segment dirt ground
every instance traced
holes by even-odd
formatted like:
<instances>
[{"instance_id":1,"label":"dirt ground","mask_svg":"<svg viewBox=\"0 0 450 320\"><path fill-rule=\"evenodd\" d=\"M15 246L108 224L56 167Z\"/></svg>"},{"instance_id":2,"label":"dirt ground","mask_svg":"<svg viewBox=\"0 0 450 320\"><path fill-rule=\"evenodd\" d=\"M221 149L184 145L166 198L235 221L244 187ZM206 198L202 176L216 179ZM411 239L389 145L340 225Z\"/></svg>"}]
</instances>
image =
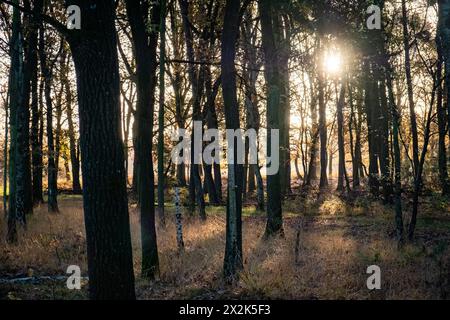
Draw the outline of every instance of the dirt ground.
<instances>
[{"instance_id":1,"label":"dirt ground","mask_svg":"<svg viewBox=\"0 0 450 320\"><path fill-rule=\"evenodd\" d=\"M222 268L225 243L225 210L221 207L208 207L208 220L204 223L184 210L183 228L185 247L184 253L177 250L173 208L169 203L166 210L168 223L165 229L158 225L158 245L160 260L160 277L151 283L140 278L140 234L138 216L135 204L130 207L137 295L139 299L226 299L230 298L251 299L448 299L450 295L450 211L448 201L432 195L422 199L415 241L399 249L394 239L393 208L362 195L349 200L332 193L323 196L312 196L302 200L294 196L284 204L284 236L264 241L265 213L255 211L252 206L245 207L243 214L243 249L244 269L235 285L226 285L222 280ZM19 243L11 246L5 243L5 219L2 213L0 221L0 299L87 299L86 279L81 290L67 290L65 277L68 265L79 265L84 276L87 272L84 228L81 197L64 195L59 198L60 214L48 214L45 204L37 209L29 218L27 230L21 230ZM366 268L371 265L378 265L381 269L381 290L368 290ZM409 208L406 203L405 218L407 222Z\"/></svg>"}]
</instances>

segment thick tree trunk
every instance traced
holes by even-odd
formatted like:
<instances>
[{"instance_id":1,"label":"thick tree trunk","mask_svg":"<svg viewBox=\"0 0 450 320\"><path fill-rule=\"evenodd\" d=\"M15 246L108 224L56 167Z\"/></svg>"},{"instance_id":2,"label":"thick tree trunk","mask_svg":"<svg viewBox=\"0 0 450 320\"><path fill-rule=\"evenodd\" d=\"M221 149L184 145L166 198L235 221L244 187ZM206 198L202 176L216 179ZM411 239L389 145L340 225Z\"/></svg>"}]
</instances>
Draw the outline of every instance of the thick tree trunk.
<instances>
[{"instance_id":1,"label":"thick tree trunk","mask_svg":"<svg viewBox=\"0 0 450 320\"><path fill-rule=\"evenodd\" d=\"M22 99L17 110L17 144L16 173L17 183L16 190L17 202L16 204L17 208L16 215L20 216L32 213L33 209L32 188L31 160L30 147L30 106L31 86L33 78L36 73L38 60L37 55L39 21L35 15L41 14L43 7L43 0L34 1L33 11L34 15L24 17L25 34L24 45L25 59L24 63L23 76ZM24 1L24 8L31 9L29 0Z\"/></svg>"},{"instance_id":2,"label":"thick tree trunk","mask_svg":"<svg viewBox=\"0 0 450 320\"><path fill-rule=\"evenodd\" d=\"M237 276L237 272L243 267L242 252L242 224L241 220L242 210L242 194L243 170L242 165L237 164L237 144L234 138L232 145L227 147L229 151L231 146L234 153L227 156L233 159L233 163L228 165L227 217L226 232L226 244L224 262L224 277L229 282L233 281ZM235 60L236 54L236 42L239 30L239 18L240 0L227 0L225 8L221 53L222 89L224 102L226 129L239 129L239 107L237 98Z\"/></svg>"},{"instance_id":3,"label":"thick tree trunk","mask_svg":"<svg viewBox=\"0 0 450 320\"><path fill-rule=\"evenodd\" d=\"M156 234L155 219L155 211L154 178L152 152L153 126L153 117L155 100L156 74L157 63L156 52L158 34L154 29L147 35L145 24L145 20L149 15L148 9L132 0L127 0L126 4L133 40L135 51L137 82L136 131L136 157L138 168L138 188L141 222L142 266L142 277L153 279L159 273L159 263ZM156 5L151 9L151 25L160 25L160 7Z\"/></svg>"},{"instance_id":4,"label":"thick tree trunk","mask_svg":"<svg viewBox=\"0 0 450 320\"><path fill-rule=\"evenodd\" d=\"M126 185L126 174L124 168L123 143L121 139L120 108L119 69L117 51L117 37L115 27L115 2L110 0L100 2L94 7L83 1L75 1L83 13L83 29L75 32L68 38L74 59L77 78L80 124L80 138L82 158L83 192L83 202L85 219L90 299L135 299L133 265Z\"/></svg>"},{"instance_id":5,"label":"thick tree trunk","mask_svg":"<svg viewBox=\"0 0 450 320\"><path fill-rule=\"evenodd\" d=\"M262 42L265 60L265 76L267 87L267 128L269 131L267 135L267 153L269 157L274 156L271 154L272 138L270 132L271 129L280 130L282 123L280 112L282 78L278 58L278 49L279 43L277 43L278 35L280 31L279 21L280 15L276 4L269 0L260 0L259 5L261 18ZM279 233L283 234L282 208L280 170L275 174L267 176L267 222L265 234L266 237ZM274 151L279 153L279 150ZM278 165L283 165L283 162Z\"/></svg>"}]
</instances>

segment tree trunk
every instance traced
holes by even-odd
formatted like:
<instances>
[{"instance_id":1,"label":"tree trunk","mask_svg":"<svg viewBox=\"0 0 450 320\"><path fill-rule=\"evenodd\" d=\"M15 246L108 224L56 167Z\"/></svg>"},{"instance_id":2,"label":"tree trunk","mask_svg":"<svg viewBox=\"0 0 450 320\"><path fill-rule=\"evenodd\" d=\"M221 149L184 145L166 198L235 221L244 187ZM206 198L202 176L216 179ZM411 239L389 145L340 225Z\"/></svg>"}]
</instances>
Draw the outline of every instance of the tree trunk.
<instances>
[{"instance_id":1,"label":"tree trunk","mask_svg":"<svg viewBox=\"0 0 450 320\"><path fill-rule=\"evenodd\" d=\"M79 146L78 140L76 137L75 128L73 120L72 93L69 82L66 77L63 81L65 82L66 104L66 109L68 125L69 148L70 150L70 159L72 167L72 191L77 194L81 193L80 174L80 159L78 150Z\"/></svg>"},{"instance_id":2,"label":"tree trunk","mask_svg":"<svg viewBox=\"0 0 450 320\"><path fill-rule=\"evenodd\" d=\"M319 185L321 189L328 186L327 169L327 135L326 112L326 107L324 93L324 79L323 71L320 67L318 78L318 90L319 112L319 124L320 146L320 183Z\"/></svg>"},{"instance_id":3,"label":"tree trunk","mask_svg":"<svg viewBox=\"0 0 450 320\"><path fill-rule=\"evenodd\" d=\"M124 168L123 143L121 139L120 110L119 69L117 51L117 37L115 27L115 1L98 1L95 8L83 1L73 1L80 6L83 16L83 30L73 32L68 39L74 59L77 78L80 124L80 140L82 153L83 199L86 233L90 298L95 299L135 299L133 265L126 185L126 174Z\"/></svg>"},{"instance_id":4,"label":"tree trunk","mask_svg":"<svg viewBox=\"0 0 450 320\"><path fill-rule=\"evenodd\" d=\"M317 178L317 153L319 137L319 127L317 121L317 95L314 89L313 79L310 82L310 89L311 101L310 105L311 119L311 139L310 148L309 165L308 172L305 185L310 186Z\"/></svg>"},{"instance_id":5,"label":"tree trunk","mask_svg":"<svg viewBox=\"0 0 450 320\"><path fill-rule=\"evenodd\" d=\"M42 175L43 164L42 153L42 146L41 141L39 138L40 124L42 109L42 103L39 99L38 70L36 65L36 69L33 73L32 80L32 95L31 108L32 114L30 140L31 144L32 168L32 174L33 204L38 205L44 202L43 196Z\"/></svg>"},{"instance_id":6,"label":"tree trunk","mask_svg":"<svg viewBox=\"0 0 450 320\"><path fill-rule=\"evenodd\" d=\"M389 101L391 110L392 118L393 138L394 160L394 167L395 171L394 178L394 195L395 215L396 231L397 241L402 244L403 241L403 234L404 230L403 221L402 207L401 196L402 191L401 180L401 158L399 138L399 130L400 120L399 113L395 102L391 74L391 68L389 67L387 68L386 77L389 96Z\"/></svg>"},{"instance_id":7,"label":"tree trunk","mask_svg":"<svg viewBox=\"0 0 450 320\"><path fill-rule=\"evenodd\" d=\"M55 165L55 149L53 133L53 111L51 89L53 76L52 69L53 66L49 66L45 46L45 35L44 28L40 28L39 48L40 62L43 76L44 86L44 93L46 104L47 113L46 114L47 125L48 163L47 167L48 175L48 208L49 212L59 212L57 201L57 169Z\"/></svg>"},{"instance_id":8,"label":"tree trunk","mask_svg":"<svg viewBox=\"0 0 450 320\"><path fill-rule=\"evenodd\" d=\"M448 121L450 124L450 99L447 97L450 97L450 0L438 0L439 11L439 27L438 25L439 36L442 46L442 54L444 59L445 73L445 82L446 94L447 98L446 100L446 105ZM450 137L450 129L448 132Z\"/></svg>"},{"instance_id":9,"label":"tree trunk","mask_svg":"<svg viewBox=\"0 0 450 320\"><path fill-rule=\"evenodd\" d=\"M185 106L184 96L182 92L182 72L180 63L173 63L172 74L169 74L170 76L175 97L175 120L179 130L185 130L185 119L183 109L184 104ZM170 5L170 14L171 30L173 34L172 40L173 56L175 60L182 60L182 37L180 33L177 17L175 10L175 1L171 7ZM181 163L176 165L176 173L177 185L180 187L184 187L187 185L186 180L186 168L183 160ZM184 154L180 154L180 158L184 158Z\"/></svg>"},{"instance_id":10,"label":"tree trunk","mask_svg":"<svg viewBox=\"0 0 450 320\"><path fill-rule=\"evenodd\" d=\"M20 32L21 24L20 13L17 8L13 8L12 27L12 32L10 40L10 50L11 62L8 88L9 92L10 124L10 134L11 138L9 156L10 159L9 164L9 205L7 217L7 241L10 243L17 242L17 228L16 223L17 219L16 210L16 160L17 138L17 111L21 102L22 70L23 65L22 44L20 37ZM19 1L15 0L16 5Z\"/></svg>"},{"instance_id":11,"label":"tree trunk","mask_svg":"<svg viewBox=\"0 0 450 320\"><path fill-rule=\"evenodd\" d=\"M16 215L24 224L26 215L33 212L31 169L30 144L30 132L29 128L30 120L30 107L31 81L34 73L37 67L37 38L38 20L33 16L28 15L24 16L23 31L23 35L24 57L21 94L21 99L17 109L17 138L16 159L15 163L16 167ZM34 2L33 12L36 16L41 13L43 5L42 0ZM31 6L29 1L24 1L24 7L31 10Z\"/></svg>"},{"instance_id":12,"label":"tree trunk","mask_svg":"<svg viewBox=\"0 0 450 320\"><path fill-rule=\"evenodd\" d=\"M153 119L155 99L156 75L157 62L156 53L158 34L154 29L147 34L145 20L149 15L148 9L143 5L137 5L133 0L127 0L126 5L135 51L137 83L136 128L136 157L138 168L138 188L141 222L142 266L141 272L143 277L153 279L159 273L159 263L156 234L155 219L155 205L153 161L152 157ZM151 25L160 25L160 9L159 5L154 5L151 14Z\"/></svg>"},{"instance_id":13,"label":"tree trunk","mask_svg":"<svg viewBox=\"0 0 450 320\"><path fill-rule=\"evenodd\" d=\"M64 92L64 87L63 89L62 85L57 97L55 105L55 109L56 127L54 131L55 137L55 165L57 180L59 176L60 161L59 163L61 156L61 145L63 137L62 136L62 96Z\"/></svg>"},{"instance_id":14,"label":"tree trunk","mask_svg":"<svg viewBox=\"0 0 450 320\"><path fill-rule=\"evenodd\" d=\"M191 206L191 211L194 207L194 203L197 202L199 209L199 215L202 220L206 220L204 193L200 178L199 165L195 163L196 156L194 153L194 130L191 136L191 164L189 189ZM205 69L203 66L199 68L198 73L193 63L188 68L189 79L191 83L193 96L193 105L192 107L193 121L202 121L201 112L201 98L204 90L204 83ZM189 10L189 2L186 0L179 0L183 24L183 28L185 37L186 49L187 57L189 61L195 61L195 57L193 43L193 36L188 16Z\"/></svg>"},{"instance_id":15,"label":"tree trunk","mask_svg":"<svg viewBox=\"0 0 450 320\"><path fill-rule=\"evenodd\" d=\"M162 225L165 225L164 200L164 186L165 182L164 173L164 122L165 80L165 70L166 50L165 46L166 40L166 0L160 0L160 8L160 53L159 55L160 59L159 68L160 66L159 83L159 100L158 123L158 147L157 145L158 153L158 208L159 218Z\"/></svg>"},{"instance_id":16,"label":"tree trunk","mask_svg":"<svg viewBox=\"0 0 450 320\"><path fill-rule=\"evenodd\" d=\"M448 114L446 117L447 110L450 110L448 106L444 106L443 101L443 84L440 83L437 90L437 110L438 126L439 140L438 142L439 146L438 157L439 177L441 186L442 194L446 196L450 195L450 184L448 180L447 161L446 137ZM437 70L438 77L441 79L444 60L444 41L449 41L450 27L444 25L444 15L439 14L438 28L436 42L438 55ZM447 2L447 14L446 21L449 21L448 15L450 14L450 1L443 1L443 2L439 4L439 13L444 10L444 4ZM448 88L450 79L448 76L450 72L447 68L450 64L447 64L445 70L446 87ZM448 47L450 45L446 44L447 49L446 53L447 57L450 57ZM447 105L449 100L447 97Z\"/></svg>"},{"instance_id":17,"label":"tree trunk","mask_svg":"<svg viewBox=\"0 0 450 320\"><path fill-rule=\"evenodd\" d=\"M412 240L417 217L419 192L420 179L419 174L419 160L418 139L417 124L414 101L413 90L409 44L408 18L407 15L406 1L402 0L402 15L403 37L403 43L405 54L405 69L410 117L410 124L412 140L413 163L414 179L413 209L408 231L408 238Z\"/></svg>"},{"instance_id":18,"label":"tree trunk","mask_svg":"<svg viewBox=\"0 0 450 320\"><path fill-rule=\"evenodd\" d=\"M363 69L365 74L364 79L364 86L365 96L364 98L367 123L369 156L369 178L368 176L370 192L375 196L377 196L379 192L378 170L378 150L377 137L376 114L376 110L379 106L377 104L379 97L375 96L376 90L373 89L376 84L370 71L371 69L369 62L364 62Z\"/></svg>"},{"instance_id":19,"label":"tree trunk","mask_svg":"<svg viewBox=\"0 0 450 320\"><path fill-rule=\"evenodd\" d=\"M280 112L282 85L281 69L279 65L278 54L279 43L277 43L278 35L280 31L280 15L276 4L269 0L260 0L259 5L261 20L262 44L265 60L265 76L267 88L267 127L268 131L267 138L267 156L272 157L271 152L272 138L269 130L280 130L282 123ZM267 176L267 221L265 233L265 238L278 233L283 234L283 227L282 214L280 169L275 174ZM285 165L281 163L277 165Z\"/></svg>"},{"instance_id":20,"label":"tree trunk","mask_svg":"<svg viewBox=\"0 0 450 320\"><path fill-rule=\"evenodd\" d=\"M280 37L278 50L279 62L279 66L281 69L280 108L279 112L281 113L280 142L280 180L282 197L291 192L290 185L290 168L291 164L290 157L290 98L289 66L291 33L288 15L282 14L280 17L280 29L277 36Z\"/></svg>"},{"instance_id":21,"label":"tree trunk","mask_svg":"<svg viewBox=\"0 0 450 320\"><path fill-rule=\"evenodd\" d=\"M384 203L392 203L391 194L392 196L392 185L390 169L389 146L389 111L386 93L386 82L385 77L382 73L380 76L381 80L379 84L379 90L381 99L379 116L378 114L380 131L379 136L379 157L381 177L381 182L383 190L383 195ZM380 44L384 47L384 43ZM381 74L381 68L380 71Z\"/></svg>"},{"instance_id":22,"label":"tree trunk","mask_svg":"<svg viewBox=\"0 0 450 320\"><path fill-rule=\"evenodd\" d=\"M339 164L337 190L340 191L344 190L345 166L345 155L344 132L344 121L343 110L345 102L345 88L344 84L342 84L338 101L337 106L337 110L338 138L338 142Z\"/></svg>"},{"instance_id":23,"label":"tree trunk","mask_svg":"<svg viewBox=\"0 0 450 320\"><path fill-rule=\"evenodd\" d=\"M350 146L352 158L352 177L353 181L352 182L353 188L358 188L360 185L360 163L361 159L357 156L357 146L360 152L360 138L358 134L358 124L356 121L354 106L354 101L353 88L349 80L348 82L350 111L349 131L350 139ZM353 130L355 130L355 135L356 137L354 141L353 137Z\"/></svg>"},{"instance_id":24,"label":"tree trunk","mask_svg":"<svg viewBox=\"0 0 450 320\"><path fill-rule=\"evenodd\" d=\"M258 107L258 99L256 85L260 66L260 62L257 63L257 55L258 51L257 46L257 32L255 32L256 25L253 21L252 11L249 7L245 13L245 19L243 24L244 58L248 68L248 72L244 72L243 76L245 88L244 90L245 100L246 121L247 129L255 129L257 136L257 140L260 127L260 117ZM247 181L248 187L248 192L253 192L257 186L258 191L257 192L258 208L264 211L264 198L261 194L263 189L262 180L259 179L258 175L260 175L258 164L254 165L255 164L246 165L248 168L248 173L244 170L244 183ZM247 158L250 145L248 137L246 140L245 150ZM244 184L244 190L247 186Z\"/></svg>"},{"instance_id":25,"label":"tree trunk","mask_svg":"<svg viewBox=\"0 0 450 320\"><path fill-rule=\"evenodd\" d=\"M211 72L209 69L207 72L207 87L212 87L207 89L208 93L205 106L206 114L205 113L206 121L208 129L217 129L218 127L217 115L215 109L215 103L216 99L220 86L220 82L218 79L212 86L210 85L211 77ZM212 164L204 164L204 176L206 188L208 192L209 202L214 205L219 205L221 201L219 197L219 193L221 193L221 190L217 190L215 182L213 176L213 166L216 165L220 166L221 165L215 162ZM211 156L215 157L215 151ZM210 141L214 143L214 140ZM221 179L220 175L218 179Z\"/></svg>"},{"instance_id":26,"label":"tree trunk","mask_svg":"<svg viewBox=\"0 0 450 320\"><path fill-rule=\"evenodd\" d=\"M224 277L229 282L233 281L237 276L237 272L243 267L242 252L242 224L241 220L242 210L242 193L243 171L242 165L237 163L237 146L236 139L233 139L232 146L228 145L228 150L232 147L234 154L228 156L233 158L233 163L228 163L228 175L226 239L226 243L224 263ZM238 37L239 27L239 18L240 0L227 0L225 8L221 53L222 89L224 102L226 129L239 129L239 107L237 98L235 60L236 54L236 41Z\"/></svg>"},{"instance_id":27,"label":"tree trunk","mask_svg":"<svg viewBox=\"0 0 450 320\"><path fill-rule=\"evenodd\" d=\"M159 53L159 99L158 122L158 207L159 219L162 225L165 225L164 206L164 167L164 97L166 88L164 81L165 81L166 65L166 0L160 0L160 35L161 39Z\"/></svg>"}]
</instances>

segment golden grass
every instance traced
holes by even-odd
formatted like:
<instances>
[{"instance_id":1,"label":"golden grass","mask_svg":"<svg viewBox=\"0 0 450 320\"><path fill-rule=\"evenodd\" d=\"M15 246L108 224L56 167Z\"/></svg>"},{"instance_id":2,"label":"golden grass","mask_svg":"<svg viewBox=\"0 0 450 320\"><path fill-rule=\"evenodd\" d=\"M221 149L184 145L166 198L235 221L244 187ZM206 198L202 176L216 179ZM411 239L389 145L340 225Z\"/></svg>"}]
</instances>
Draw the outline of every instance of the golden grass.
<instances>
[{"instance_id":1,"label":"golden grass","mask_svg":"<svg viewBox=\"0 0 450 320\"><path fill-rule=\"evenodd\" d=\"M285 237L263 241L265 218L260 215L245 216L243 226L243 246L244 268L237 283L229 287L222 280L222 268L225 243L225 221L223 209L212 208L206 222L184 215L184 232L185 250L181 254L176 247L176 236L172 208L167 208L167 227L158 226L158 244L161 274L156 281L148 282L140 278L140 232L137 209L130 207L130 215L137 294L140 299L161 299L184 298L206 299L227 298L332 299L438 299L448 297L449 257L449 227L438 232L434 224L419 224L417 243L408 245L400 251L389 234L392 230L392 212L382 206L370 205L369 209L358 206L350 207L337 197L333 196L309 210L307 216L290 214L285 220ZM61 214L48 214L45 206L36 209L34 214L29 217L28 230L20 232L20 239L18 245L9 245L4 242L5 222L3 216L0 221L0 278L31 274L36 275L64 275L68 264L78 264L86 275L85 238L80 198L70 197L60 200ZM29 298L81 298L86 296L85 292L75 295L64 288L64 282L50 287L44 285L12 285L2 289L0 283L0 297ZM382 290L370 292L366 286L366 267L372 264L380 265L382 272ZM297 263L295 256L296 236L300 231ZM433 236L431 240L426 237L430 232Z\"/></svg>"}]
</instances>

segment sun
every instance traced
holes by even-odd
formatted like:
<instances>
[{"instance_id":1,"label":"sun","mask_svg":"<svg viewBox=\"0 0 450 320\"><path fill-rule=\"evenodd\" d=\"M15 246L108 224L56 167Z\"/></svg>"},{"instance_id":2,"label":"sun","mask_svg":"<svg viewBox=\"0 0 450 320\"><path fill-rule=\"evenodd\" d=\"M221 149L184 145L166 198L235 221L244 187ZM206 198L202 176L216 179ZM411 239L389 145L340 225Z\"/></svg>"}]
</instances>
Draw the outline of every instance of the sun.
<instances>
[{"instance_id":1,"label":"sun","mask_svg":"<svg viewBox=\"0 0 450 320\"><path fill-rule=\"evenodd\" d=\"M339 52L337 51L330 51L325 54L324 59L324 64L325 72L332 74L337 74L341 71L342 67L342 58Z\"/></svg>"}]
</instances>

